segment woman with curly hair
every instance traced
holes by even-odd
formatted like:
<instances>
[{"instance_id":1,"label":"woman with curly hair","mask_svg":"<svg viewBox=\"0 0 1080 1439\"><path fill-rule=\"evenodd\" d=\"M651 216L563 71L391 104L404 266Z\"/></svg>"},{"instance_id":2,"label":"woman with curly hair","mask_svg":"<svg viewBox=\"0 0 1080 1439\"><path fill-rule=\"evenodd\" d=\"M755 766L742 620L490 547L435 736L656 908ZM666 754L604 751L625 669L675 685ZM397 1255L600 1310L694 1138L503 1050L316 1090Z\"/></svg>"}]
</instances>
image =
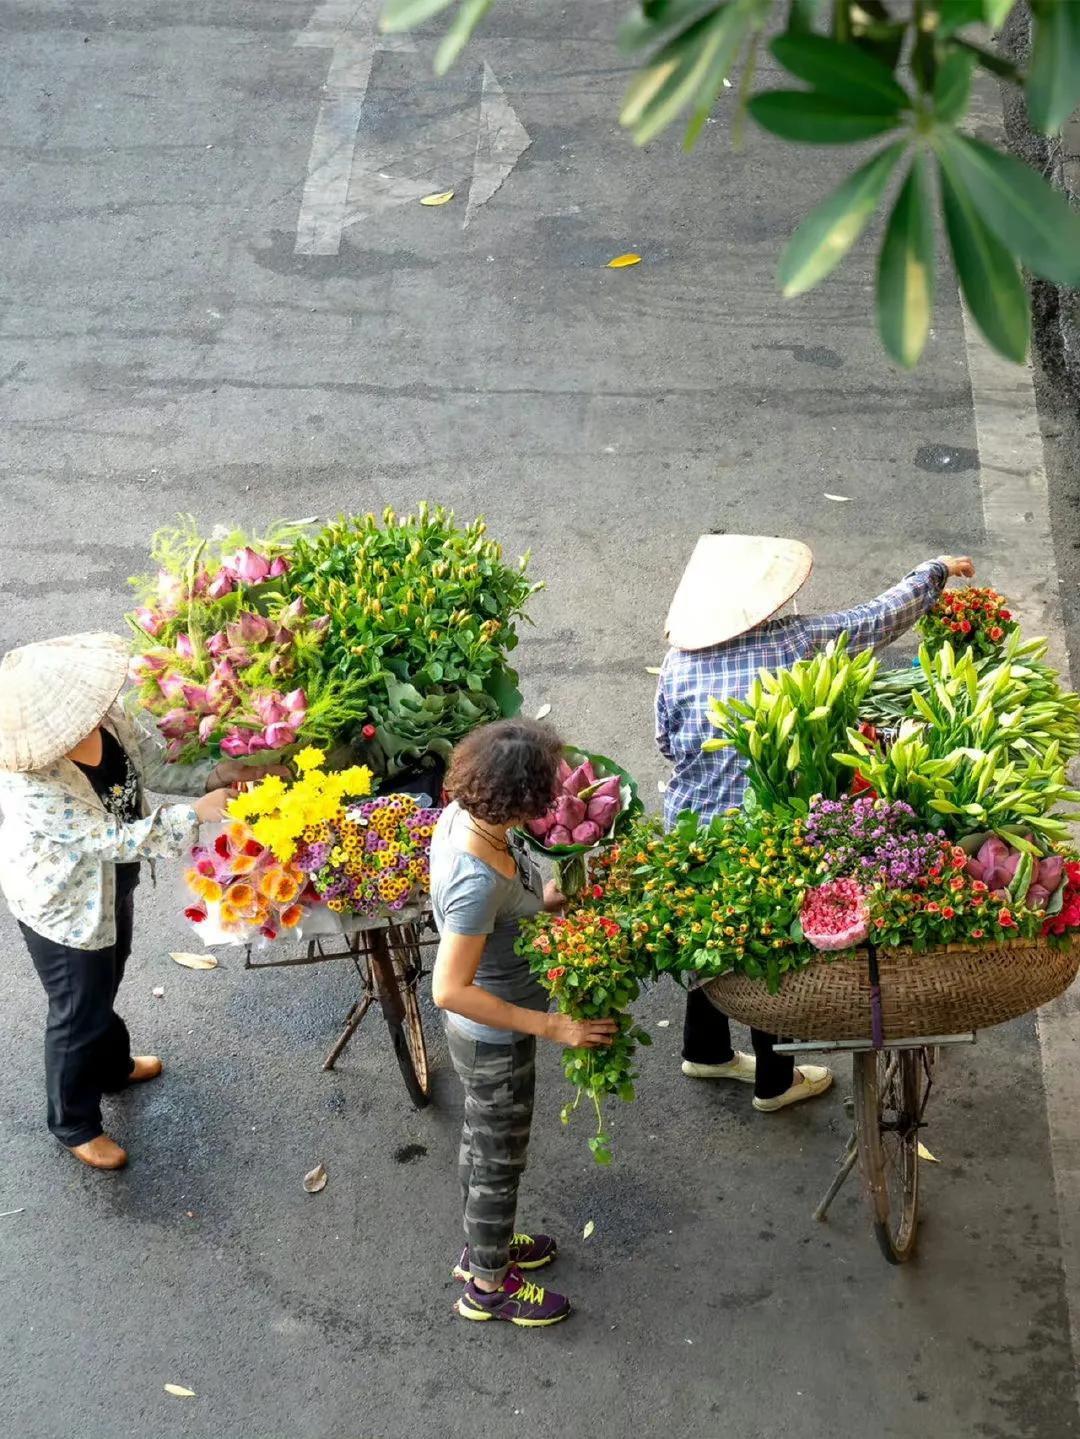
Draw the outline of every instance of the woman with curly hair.
<instances>
[{"instance_id":1,"label":"woman with curly hair","mask_svg":"<svg viewBox=\"0 0 1080 1439\"><path fill-rule=\"evenodd\" d=\"M547 1011L547 995L515 948L521 920L544 909L559 909L565 900L552 884L542 888L538 869L511 831L546 812L554 801L562 742L548 728L530 721L501 720L474 731L454 749L446 785L452 800L437 824L431 847L431 896L440 942L433 974L433 1000L446 1014L451 1059L465 1090L465 1111L459 1159L466 1245L453 1274L466 1285L456 1310L470 1320L502 1319L523 1327L545 1327L567 1317L569 1300L528 1280L524 1274L552 1263L557 1247L552 1237L515 1232L517 1194L526 1159L533 1105L536 1037L574 1048L609 1044L616 1028L614 1020L578 1021Z\"/></svg>"}]
</instances>

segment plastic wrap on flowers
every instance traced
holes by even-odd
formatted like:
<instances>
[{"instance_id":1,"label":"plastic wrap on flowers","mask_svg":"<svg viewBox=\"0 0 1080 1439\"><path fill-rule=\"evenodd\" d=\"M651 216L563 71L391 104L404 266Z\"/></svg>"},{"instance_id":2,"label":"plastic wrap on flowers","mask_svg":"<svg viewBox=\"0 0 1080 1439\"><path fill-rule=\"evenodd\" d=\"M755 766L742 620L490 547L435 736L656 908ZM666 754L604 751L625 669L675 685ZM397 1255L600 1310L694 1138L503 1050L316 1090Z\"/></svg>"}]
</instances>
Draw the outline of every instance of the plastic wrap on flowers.
<instances>
[{"instance_id":1,"label":"plastic wrap on flowers","mask_svg":"<svg viewBox=\"0 0 1080 1439\"><path fill-rule=\"evenodd\" d=\"M847 877L826 883L808 891L804 898L800 917L803 936L814 948L824 951L837 951L849 949L866 940L868 933L868 916L864 892L857 882Z\"/></svg>"},{"instance_id":2,"label":"plastic wrap on flowers","mask_svg":"<svg viewBox=\"0 0 1080 1439\"><path fill-rule=\"evenodd\" d=\"M547 814L531 822L519 832L532 848L555 862L557 885L568 897L579 893L585 884L586 870L583 856L600 845L612 841L628 820L642 811L636 783L628 773L606 756L587 753L567 745L559 769L557 798Z\"/></svg>"},{"instance_id":3,"label":"plastic wrap on flowers","mask_svg":"<svg viewBox=\"0 0 1080 1439\"><path fill-rule=\"evenodd\" d=\"M319 898L309 886L307 875L295 865L281 864L270 849L258 842L247 824L233 822L225 825L206 843L193 847L190 864L183 874L185 904L184 915L206 946L245 944L261 940L269 943L285 935L299 936L303 921Z\"/></svg>"}]
</instances>

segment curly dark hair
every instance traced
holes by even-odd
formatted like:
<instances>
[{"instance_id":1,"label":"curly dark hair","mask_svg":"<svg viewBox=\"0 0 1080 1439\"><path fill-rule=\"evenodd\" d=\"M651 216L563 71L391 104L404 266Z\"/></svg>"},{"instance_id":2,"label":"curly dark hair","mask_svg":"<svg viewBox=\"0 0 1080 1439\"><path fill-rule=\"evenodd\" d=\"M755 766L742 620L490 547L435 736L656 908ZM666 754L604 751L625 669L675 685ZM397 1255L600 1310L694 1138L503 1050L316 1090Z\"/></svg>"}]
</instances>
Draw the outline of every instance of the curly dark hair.
<instances>
[{"instance_id":1,"label":"curly dark hair","mask_svg":"<svg viewBox=\"0 0 1080 1439\"><path fill-rule=\"evenodd\" d=\"M453 751L446 780L446 790L471 816L494 825L537 818L549 809L556 795L558 769L564 743L552 729L532 720L504 719L479 727L464 738Z\"/></svg>"}]
</instances>

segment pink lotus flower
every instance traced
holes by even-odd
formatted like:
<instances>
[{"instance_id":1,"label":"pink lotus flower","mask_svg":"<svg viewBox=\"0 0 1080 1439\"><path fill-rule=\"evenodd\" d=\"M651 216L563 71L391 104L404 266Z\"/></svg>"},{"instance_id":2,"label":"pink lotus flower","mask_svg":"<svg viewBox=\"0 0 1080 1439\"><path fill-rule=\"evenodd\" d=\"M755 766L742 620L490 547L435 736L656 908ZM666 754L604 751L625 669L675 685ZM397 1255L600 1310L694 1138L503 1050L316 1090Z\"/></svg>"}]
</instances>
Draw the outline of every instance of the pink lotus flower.
<instances>
[{"instance_id":1,"label":"pink lotus flower","mask_svg":"<svg viewBox=\"0 0 1080 1439\"><path fill-rule=\"evenodd\" d=\"M217 659L224 655L228 647L228 639L227 635L224 631L220 631L211 636L207 643L207 652L212 658Z\"/></svg>"},{"instance_id":2,"label":"pink lotus flower","mask_svg":"<svg viewBox=\"0 0 1080 1439\"><path fill-rule=\"evenodd\" d=\"M154 610L148 607L139 607L134 612L135 621L143 631L152 637L157 637L164 627L164 617Z\"/></svg>"},{"instance_id":3,"label":"pink lotus flower","mask_svg":"<svg viewBox=\"0 0 1080 1439\"><path fill-rule=\"evenodd\" d=\"M196 729L198 719L186 709L174 708L161 717L158 721L159 730L167 740L178 740L188 735Z\"/></svg>"},{"instance_id":4,"label":"pink lotus flower","mask_svg":"<svg viewBox=\"0 0 1080 1439\"><path fill-rule=\"evenodd\" d=\"M207 569L204 567L199 570L194 579L193 590L194 595L199 596L205 593L210 583L210 577Z\"/></svg>"},{"instance_id":5,"label":"pink lotus flower","mask_svg":"<svg viewBox=\"0 0 1080 1439\"><path fill-rule=\"evenodd\" d=\"M290 567L288 559L283 556L278 556L271 562L268 577L272 579L280 577L287 573Z\"/></svg>"},{"instance_id":6,"label":"pink lotus flower","mask_svg":"<svg viewBox=\"0 0 1080 1439\"><path fill-rule=\"evenodd\" d=\"M215 714L208 714L201 719L198 726L198 737L201 745L208 745L219 722L219 717Z\"/></svg>"},{"instance_id":7,"label":"pink lotus flower","mask_svg":"<svg viewBox=\"0 0 1080 1439\"><path fill-rule=\"evenodd\" d=\"M171 673L159 678L159 686L165 699L170 702L178 702L183 699L186 682L183 677L176 673Z\"/></svg>"},{"instance_id":8,"label":"pink lotus flower","mask_svg":"<svg viewBox=\"0 0 1080 1439\"><path fill-rule=\"evenodd\" d=\"M212 600L220 600L232 592L234 588L234 581L232 576L226 569L222 567L207 587L207 595Z\"/></svg>"},{"instance_id":9,"label":"pink lotus flower","mask_svg":"<svg viewBox=\"0 0 1080 1439\"><path fill-rule=\"evenodd\" d=\"M168 668L169 660L159 654L134 655L129 662L129 675L133 682L140 682L148 677L158 675Z\"/></svg>"},{"instance_id":10,"label":"pink lotus flower","mask_svg":"<svg viewBox=\"0 0 1080 1439\"><path fill-rule=\"evenodd\" d=\"M268 621L261 616L251 612L242 612L234 623L227 626L227 635L231 646L244 646L265 642L271 638L272 630Z\"/></svg>"},{"instance_id":11,"label":"pink lotus flower","mask_svg":"<svg viewBox=\"0 0 1080 1439\"><path fill-rule=\"evenodd\" d=\"M270 576L271 564L249 547L245 547L232 556L224 558L224 563L235 578L247 585L254 585L262 583Z\"/></svg>"},{"instance_id":12,"label":"pink lotus flower","mask_svg":"<svg viewBox=\"0 0 1080 1439\"><path fill-rule=\"evenodd\" d=\"M260 694L253 697L251 703L256 714L265 726L281 723L288 719L288 711L281 702L281 696L275 694Z\"/></svg>"},{"instance_id":13,"label":"pink lotus flower","mask_svg":"<svg viewBox=\"0 0 1080 1439\"><path fill-rule=\"evenodd\" d=\"M287 606L281 613L281 619L290 623L300 620L306 615L306 606L303 597L298 597Z\"/></svg>"},{"instance_id":14,"label":"pink lotus flower","mask_svg":"<svg viewBox=\"0 0 1080 1439\"><path fill-rule=\"evenodd\" d=\"M296 688L284 696L284 703L287 710L293 715L306 715L308 704L306 693L303 688Z\"/></svg>"},{"instance_id":15,"label":"pink lotus flower","mask_svg":"<svg viewBox=\"0 0 1080 1439\"><path fill-rule=\"evenodd\" d=\"M1041 860L1037 868L1036 877L1036 882L1051 894L1057 889L1061 881L1064 870L1064 859L1059 855L1051 855Z\"/></svg>"},{"instance_id":16,"label":"pink lotus flower","mask_svg":"<svg viewBox=\"0 0 1080 1439\"><path fill-rule=\"evenodd\" d=\"M274 749L282 749L296 742L297 730L293 726L283 723L276 723L267 726L264 733L267 748Z\"/></svg>"},{"instance_id":17,"label":"pink lotus flower","mask_svg":"<svg viewBox=\"0 0 1080 1439\"><path fill-rule=\"evenodd\" d=\"M184 586L182 580L166 571L161 570L157 578L157 590L160 607L166 615L175 615L185 598Z\"/></svg>"},{"instance_id":18,"label":"pink lotus flower","mask_svg":"<svg viewBox=\"0 0 1080 1439\"><path fill-rule=\"evenodd\" d=\"M327 615L322 615L317 617L312 621L310 627L313 634L322 634L330 627L330 617Z\"/></svg>"},{"instance_id":19,"label":"pink lotus flower","mask_svg":"<svg viewBox=\"0 0 1080 1439\"><path fill-rule=\"evenodd\" d=\"M201 686L185 684L182 690L183 698L187 706L191 709L202 713L209 708L206 688Z\"/></svg>"},{"instance_id":20,"label":"pink lotus flower","mask_svg":"<svg viewBox=\"0 0 1080 1439\"><path fill-rule=\"evenodd\" d=\"M270 749L271 745L263 735L255 734L250 737L248 744L248 754Z\"/></svg>"},{"instance_id":21,"label":"pink lotus flower","mask_svg":"<svg viewBox=\"0 0 1080 1439\"><path fill-rule=\"evenodd\" d=\"M206 703L209 708L219 713L232 702L232 693L229 681L218 673L216 668L205 688Z\"/></svg>"},{"instance_id":22,"label":"pink lotus flower","mask_svg":"<svg viewBox=\"0 0 1080 1439\"><path fill-rule=\"evenodd\" d=\"M195 654L194 647L189 635L185 632L178 635L176 642L176 649L179 655L184 659L189 660L193 659Z\"/></svg>"},{"instance_id":23,"label":"pink lotus flower","mask_svg":"<svg viewBox=\"0 0 1080 1439\"><path fill-rule=\"evenodd\" d=\"M238 730L233 730L222 739L220 747L223 754L233 758L245 757L249 752L249 742L250 736L245 732Z\"/></svg>"},{"instance_id":24,"label":"pink lotus flower","mask_svg":"<svg viewBox=\"0 0 1080 1439\"><path fill-rule=\"evenodd\" d=\"M272 676L276 677L287 672L289 668L290 661L285 655L277 655L272 659L269 667L269 671Z\"/></svg>"}]
</instances>

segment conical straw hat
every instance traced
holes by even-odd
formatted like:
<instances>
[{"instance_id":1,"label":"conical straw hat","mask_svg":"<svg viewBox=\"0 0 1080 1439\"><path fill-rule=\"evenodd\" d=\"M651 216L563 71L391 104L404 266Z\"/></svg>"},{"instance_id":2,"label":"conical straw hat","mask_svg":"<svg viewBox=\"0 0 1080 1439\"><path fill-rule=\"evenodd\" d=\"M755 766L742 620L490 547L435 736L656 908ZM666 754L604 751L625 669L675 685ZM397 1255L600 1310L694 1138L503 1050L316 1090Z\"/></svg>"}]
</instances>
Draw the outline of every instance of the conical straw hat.
<instances>
[{"instance_id":1,"label":"conical straw hat","mask_svg":"<svg viewBox=\"0 0 1080 1439\"><path fill-rule=\"evenodd\" d=\"M0 770L23 772L42 769L66 754L99 725L121 691L127 674L128 647L122 638L108 633L90 633L62 637L17 648L7 653L0 662Z\"/></svg>"},{"instance_id":2,"label":"conical straw hat","mask_svg":"<svg viewBox=\"0 0 1080 1439\"><path fill-rule=\"evenodd\" d=\"M678 648L692 651L714 646L748 631L774 614L798 592L812 571L812 552L799 541L756 536L704 535L698 541L668 612L664 633L669 643Z\"/></svg>"}]
</instances>

